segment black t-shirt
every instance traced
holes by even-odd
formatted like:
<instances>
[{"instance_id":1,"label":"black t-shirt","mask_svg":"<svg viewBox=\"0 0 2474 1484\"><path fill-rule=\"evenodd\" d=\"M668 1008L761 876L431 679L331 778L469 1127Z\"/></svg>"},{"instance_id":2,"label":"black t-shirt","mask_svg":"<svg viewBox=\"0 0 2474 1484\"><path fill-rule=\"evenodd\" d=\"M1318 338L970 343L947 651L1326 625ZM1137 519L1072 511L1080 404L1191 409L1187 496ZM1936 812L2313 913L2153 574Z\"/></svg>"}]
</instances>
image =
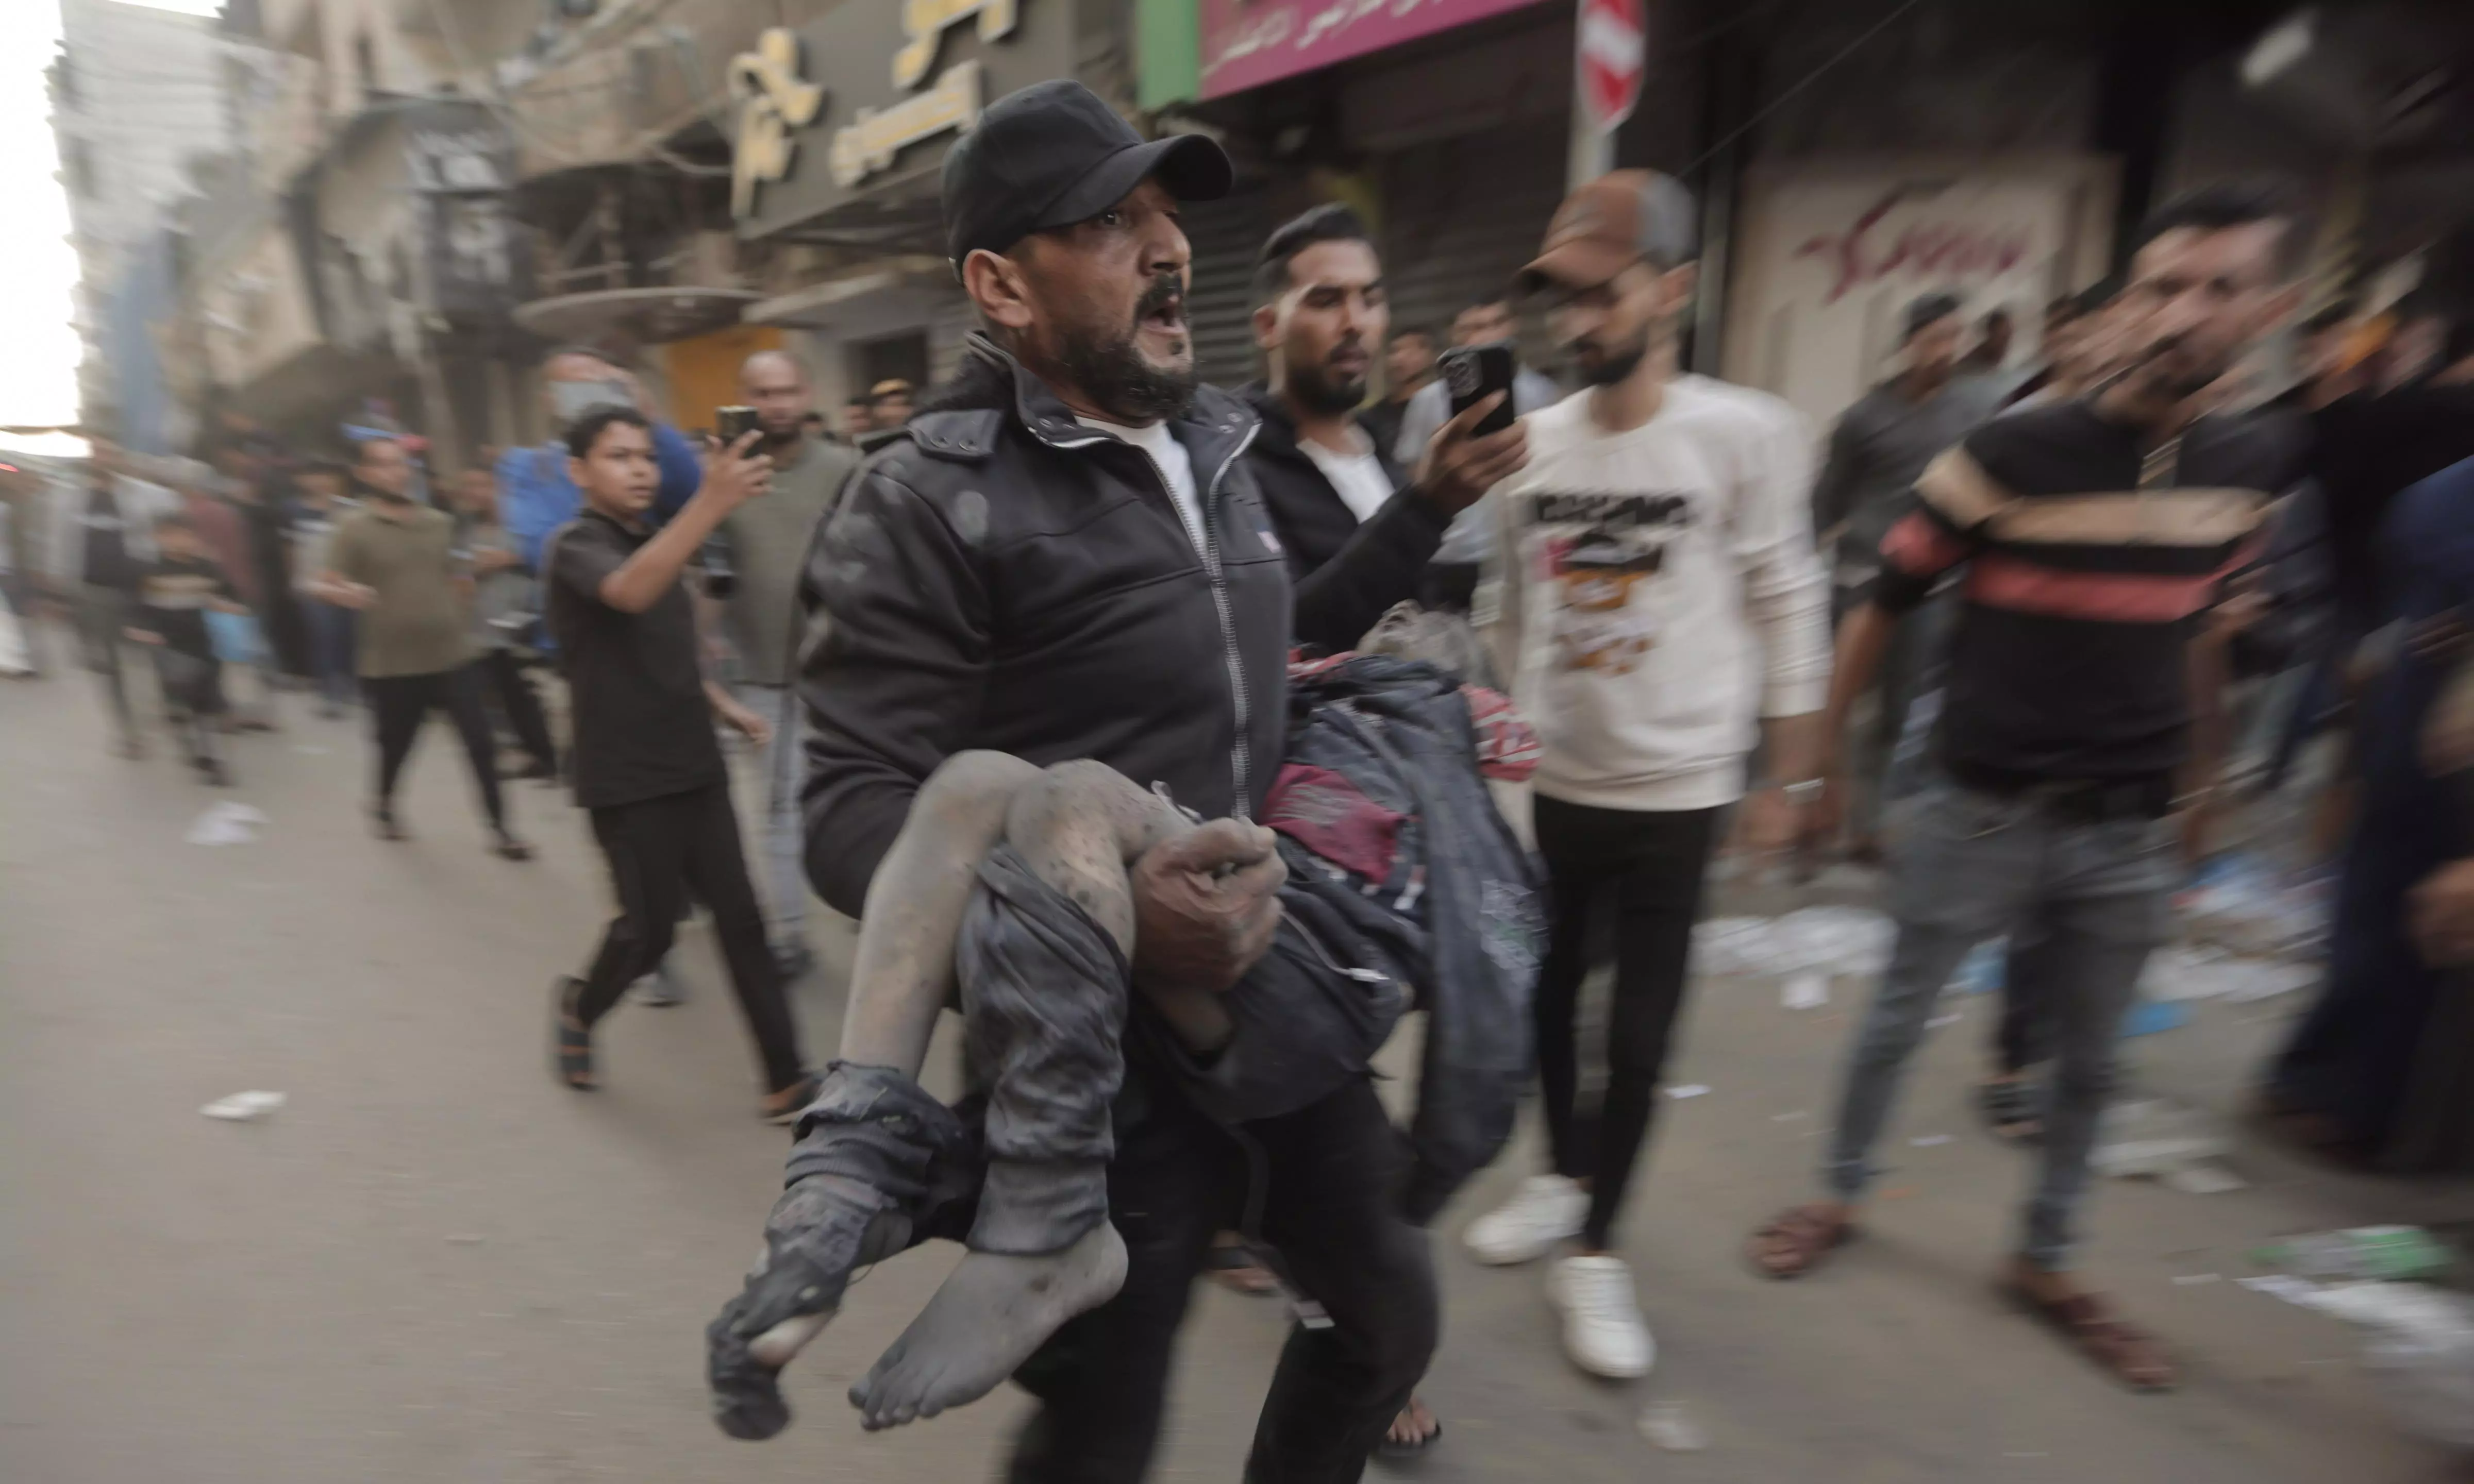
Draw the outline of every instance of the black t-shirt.
<instances>
[{"instance_id":1,"label":"black t-shirt","mask_svg":"<svg viewBox=\"0 0 2474 1484\"><path fill-rule=\"evenodd\" d=\"M2186 757L2191 704L2185 674L2193 619L2215 603L2221 580L2255 557L2272 498L2295 480L2305 441L2292 419L2275 415L2201 419L2151 461L2136 433L2076 400L1995 419L1935 460L1918 482L1908 510L1884 539L1877 600L1894 615L1918 606L1946 573L1963 567L1961 610L1953 635L1939 739L1944 763L1964 781L2003 786L2051 780L2164 780Z\"/></svg>"},{"instance_id":2,"label":"black t-shirt","mask_svg":"<svg viewBox=\"0 0 2474 1484\"><path fill-rule=\"evenodd\" d=\"M133 626L157 633L172 652L203 659L213 659L211 637L204 615L216 600L239 602L239 595L219 564L206 558L166 558L140 568L135 581L136 612L133 617Z\"/></svg>"},{"instance_id":3,"label":"black t-shirt","mask_svg":"<svg viewBox=\"0 0 2474 1484\"><path fill-rule=\"evenodd\" d=\"M106 485L89 490L82 524L85 532L82 575L85 585L127 589L137 577L137 566L129 554L126 539L126 522L113 491Z\"/></svg>"},{"instance_id":4,"label":"black t-shirt","mask_svg":"<svg viewBox=\"0 0 2474 1484\"><path fill-rule=\"evenodd\" d=\"M600 601L599 586L650 538L589 509L551 537L546 614L570 685L575 788L578 804L594 809L673 795L723 782L726 775L702 676L693 614L683 585L675 584L643 613L626 613Z\"/></svg>"}]
</instances>

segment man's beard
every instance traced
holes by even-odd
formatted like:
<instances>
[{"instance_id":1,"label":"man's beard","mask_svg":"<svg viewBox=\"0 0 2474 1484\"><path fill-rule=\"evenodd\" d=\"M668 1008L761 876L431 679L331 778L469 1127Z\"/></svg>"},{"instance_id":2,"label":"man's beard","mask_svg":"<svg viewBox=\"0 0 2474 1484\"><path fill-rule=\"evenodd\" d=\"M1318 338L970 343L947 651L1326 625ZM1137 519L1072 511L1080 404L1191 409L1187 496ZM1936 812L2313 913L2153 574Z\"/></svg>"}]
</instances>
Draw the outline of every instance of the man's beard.
<instances>
[{"instance_id":1,"label":"man's beard","mask_svg":"<svg viewBox=\"0 0 2474 1484\"><path fill-rule=\"evenodd\" d=\"M1650 327L1644 323L1629 343L1616 345L1606 349L1593 361L1584 356L1575 356L1574 361L1585 384L1591 387L1604 387L1616 385L1628 379L1647 357L1651 343Z\"/></svg>"},{"instance_id":2,"label":"man's beard","mask_svg":"<svg viewBox=\"0 0 2474 1484\"><path fill-rule=\"evenodd\" d=\"M1367 390L1367 379L1363 374L1349 375L1332 372L1325 367L1299 365L1287 371L1283 391L1308 412L1321 416L1339 416L1352 411L1363 403Z\"/></svg>"},{"instance_id":3,"label":"man's beard","mask_svg":"<svg viewBox=\"0 0 2474 1484\"><path fill-rule=\"evenodd\" d=\"M1074 325L1059 325L1056 337L1056 366L1092 402L1126 421L1136 424L1182 417L1189 408L1199 381L1192 360L1182 368L1156 368L1144 358L1136 341L1144 318L1183 297L1183 286L1176 275L1164 274L1156 276L1135 306L1129 323L1113 335Z\"/></svg>"}]
</instances>

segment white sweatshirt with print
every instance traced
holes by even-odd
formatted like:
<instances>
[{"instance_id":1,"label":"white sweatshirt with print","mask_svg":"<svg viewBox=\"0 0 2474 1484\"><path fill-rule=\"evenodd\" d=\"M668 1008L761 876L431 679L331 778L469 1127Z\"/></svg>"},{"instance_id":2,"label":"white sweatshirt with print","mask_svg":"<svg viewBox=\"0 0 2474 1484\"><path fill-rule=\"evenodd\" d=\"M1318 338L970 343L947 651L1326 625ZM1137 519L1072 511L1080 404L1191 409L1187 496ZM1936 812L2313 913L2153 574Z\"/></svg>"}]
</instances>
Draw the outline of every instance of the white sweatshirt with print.
<instances>
[{"instance_id":1,"label":"white sweatshirt with print","mask_svg":"<svg viewBox=\"0 0 2474 1484\"><path fill-rule=\"evenodd\" d=\"M1814 550L1809 511L1813 442L1804 419L1776 396L1691 374L1669 381L1658 414L1637 429L1610 432L1592 419L1587 391L1527 417L1529 466L1496 489L1501 538L1492 645L1497 670L1538 730L1543 750L1534 787L1563 802L1614 809L1674 812L1720 806L1740 798L1759 718L1804 715L1825 705L1831 667L1828 576Z\"/></svg>"}]
</instances>

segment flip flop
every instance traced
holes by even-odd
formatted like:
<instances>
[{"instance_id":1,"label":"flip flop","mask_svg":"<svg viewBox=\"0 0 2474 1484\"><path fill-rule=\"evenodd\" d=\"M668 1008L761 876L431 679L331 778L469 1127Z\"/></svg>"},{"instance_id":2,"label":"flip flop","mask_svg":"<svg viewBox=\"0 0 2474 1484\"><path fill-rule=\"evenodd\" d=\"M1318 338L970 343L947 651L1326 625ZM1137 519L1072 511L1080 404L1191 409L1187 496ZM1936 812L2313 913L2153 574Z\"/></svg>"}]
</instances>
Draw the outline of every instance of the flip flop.
<instances>
[{"instance_id":1,"label":"flip flop","mask_svg":"<svg viewBox=\"0 0 2474 1484\"><path fill-rule=\"evenodd\" d=\"M1385 1437L1376 1447L1374 1453L1375 1458L1393 1461L1405 1461L1420 1457L1441 1440L1444 1427L1439 1418L1433 1418L1430 1410L1429 1416L1433 1423L1433 1429L1415 1441L1404 1441L1395 1438L1388 1431ZM1412 1406L1416 1404L1417 1399L1412 1398Z\"/></svg>"},{"instance_id":2,"label":"flip flop","mask_svg":"<svg viewBox=\"0 0 2474 1484\"><path fill-rule=\"evenodd\" d=\"M2001 1287L2012 1302L2072 1341L2092 1361L2136 1392L2150 1393L2173 1390L2175 1380L2172 1368L2153 1336L2113 1316L2103 1302L2094 1294L2078 1293L2062 1300L2048 1300L2032 1294L2013 1279L2002 1280Z\"/></svg>"},{"instance_id":3,"label":"flip flop","mask_svg":"<svg viewBox=\"0 0 2474 1484\"><path fill-rule=\"evenodd\" d=\"M1780 1281L1799 1278L1819 1264L1829 1253L1854 1239L1858 1231L1852 1220L1832 1220L1820 1215L1815 1207L1808 1205L1789 1209L1757 1231L1747 1243L1746 1256L1756 1273Z\"/></svg>"}]
</instances>

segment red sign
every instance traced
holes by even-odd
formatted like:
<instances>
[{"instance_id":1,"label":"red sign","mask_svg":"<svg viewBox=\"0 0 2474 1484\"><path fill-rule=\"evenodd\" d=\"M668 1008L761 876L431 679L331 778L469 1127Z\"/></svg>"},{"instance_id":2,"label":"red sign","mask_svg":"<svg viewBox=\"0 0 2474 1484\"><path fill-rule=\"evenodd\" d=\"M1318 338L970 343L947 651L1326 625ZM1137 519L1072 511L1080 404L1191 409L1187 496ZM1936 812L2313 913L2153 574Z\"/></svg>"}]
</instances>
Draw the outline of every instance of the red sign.
<instances>
[{"instance_id":1,"label":"red sign","mask_svg":"<svg viewBox=\"0 0 2474 1484\"><path fill-rule=\"evenodd\" d=\"M1217 98L1535 3L1540 0L1197 0L1201 26L1200 63L1202 98Z\"/></svg>"},{"instance_id":2,"label":"red sign","mask_svg":"<svg viewBox=\"0 0 2474 1484\"><path fill-rule=\"evenodd\" d=\"M1645 28L1642 0L1581 0L1578 17L1576 65L1579 96L1589 127L1602 133L1613 130L1631 116L1641 88L1644 68Z\"/></svg>"}]
</instances>

